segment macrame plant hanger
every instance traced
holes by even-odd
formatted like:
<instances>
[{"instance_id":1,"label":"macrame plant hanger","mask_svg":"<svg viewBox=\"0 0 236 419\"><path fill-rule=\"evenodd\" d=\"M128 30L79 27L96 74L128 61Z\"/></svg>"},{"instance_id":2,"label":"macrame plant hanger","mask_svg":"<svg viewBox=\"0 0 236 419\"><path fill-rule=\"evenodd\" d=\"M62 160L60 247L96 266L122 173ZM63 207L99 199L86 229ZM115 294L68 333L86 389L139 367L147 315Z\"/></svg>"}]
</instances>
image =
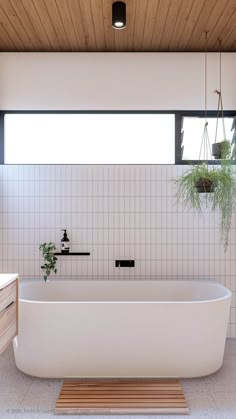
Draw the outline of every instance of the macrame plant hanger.
<instances>
[{"instance_id":1,"label":"macrame plant hanger","mask_svg":"<svg viewBox=\"0 0 236 419\"><path fill-rule=\"evenodd\" d=\"M211 159L211 148L210 143L208 130L207 111L207 57L208 31L205 31L205 122L204 127L201 144L199 156L199 161L203 160L208 167L208 165L209 155Z\"/></svg>"},{"instance_id":2,"label":"macrame plant hanger","mask_svg":"<svg viewBox=\"0 0 236 419\"><path fill-rule=\"evenodd\" d=\"M222 70L221 49L221 39L219 39L219 44L220 64L219 85L219 90L216 89L214 92L218 95L217 118L216 121L215 140L215 144L219 145L217 147L213 145L212 150L212 155L216 158L221 158L221 146L222 142L226 141L226 134L224 118L223 104L222 95ZM219 124L219 119L221 115L222 122L223 140L219 143L217 143L218 128Z\"/></svg>"}]
</instances>

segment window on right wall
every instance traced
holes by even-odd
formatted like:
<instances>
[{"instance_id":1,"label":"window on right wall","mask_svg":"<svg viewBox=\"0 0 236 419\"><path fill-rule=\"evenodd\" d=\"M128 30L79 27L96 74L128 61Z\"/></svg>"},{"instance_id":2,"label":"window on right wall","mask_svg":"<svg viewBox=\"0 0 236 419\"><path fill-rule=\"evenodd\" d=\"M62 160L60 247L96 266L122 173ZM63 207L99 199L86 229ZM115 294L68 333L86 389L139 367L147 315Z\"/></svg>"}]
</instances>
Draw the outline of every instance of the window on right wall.
<instances>
[{"instance_id":1,"label":"window on right wall","mask_svg":"<svg viewBox=\"0 0 236 419\"><path fill-rule=\"evenodd\" d=\"M204 112L187 112L185 113L178 113L176 116L176 164L188 164L201 162L203 159L203 152L200 156L201 145L205 121L205 117ZM208 162L213 164L218 162L211 156L212 145L215 141L217 117L216 112L211 112L207 115L209 139L210 145L208 152ZM234 132L233 127L234 116L236 115L236 111L226 111L224 117L224 121L227 140L232 141L232 147L233 149L233 136ZM218 118L217 142L220 142L224 140L222 118Z\"/></svg>"}]
</instances>

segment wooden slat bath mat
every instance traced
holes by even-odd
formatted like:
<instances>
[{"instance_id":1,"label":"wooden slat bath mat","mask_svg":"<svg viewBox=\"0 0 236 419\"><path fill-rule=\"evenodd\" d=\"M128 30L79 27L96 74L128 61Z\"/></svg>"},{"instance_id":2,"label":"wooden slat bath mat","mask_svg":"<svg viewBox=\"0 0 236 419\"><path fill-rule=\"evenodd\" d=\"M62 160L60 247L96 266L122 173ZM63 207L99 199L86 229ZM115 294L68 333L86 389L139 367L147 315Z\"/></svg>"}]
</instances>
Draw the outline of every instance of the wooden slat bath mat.
<instances>
[{"instance_id":1,"label":"wooden slat bath mat","mask_svg":"<svg viewBox=\"0 0 236 419\"><path fill-rule=\"evenodd\" d=\"M179 380L174 379L164 380L129 380L131 379L123 380L119 379L115 380L65 380L62 386L60 394L55 407L55 414L188 414L189 412L182 387Z\"/></svg>"}]
</instances>

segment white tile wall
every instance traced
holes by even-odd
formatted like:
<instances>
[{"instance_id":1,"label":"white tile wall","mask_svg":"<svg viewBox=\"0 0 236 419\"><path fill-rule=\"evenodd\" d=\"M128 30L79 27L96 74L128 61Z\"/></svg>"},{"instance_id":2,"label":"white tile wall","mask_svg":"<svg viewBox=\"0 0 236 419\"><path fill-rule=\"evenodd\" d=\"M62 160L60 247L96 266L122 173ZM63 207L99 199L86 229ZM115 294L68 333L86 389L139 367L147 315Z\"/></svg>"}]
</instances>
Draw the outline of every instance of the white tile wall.
<instances>
[{"instance_id":1,"label":"white tile wall","mask_svg":"<svg viewBox=\"0 0 236 419\"><path fill-rule=\"evenodd\" d=\"M236 338L236 217L234 213L231 235L231 243L226 254L219 240L218 214L213 214L206 210L203 215L196 214L193 210L183 211L181 204L177 204L174 180L185 168L180 166L66 166L0 166L0 271L5 272L19 272L21 277L30 278L39 277L41 261L38 247L41 242L54 241L59 248L62 235L61 228L67 228L71 244L71 251L91 251L91 256L65 257L58 257L58 278L99 279L125 278L129 279L138 278L142 279L149 278L165 279L170 278L214 278L233 290L233 300L228 335ZM115 259L130 258L135 259L135 268L115 268Z\"/></svg>"}]
</instances>

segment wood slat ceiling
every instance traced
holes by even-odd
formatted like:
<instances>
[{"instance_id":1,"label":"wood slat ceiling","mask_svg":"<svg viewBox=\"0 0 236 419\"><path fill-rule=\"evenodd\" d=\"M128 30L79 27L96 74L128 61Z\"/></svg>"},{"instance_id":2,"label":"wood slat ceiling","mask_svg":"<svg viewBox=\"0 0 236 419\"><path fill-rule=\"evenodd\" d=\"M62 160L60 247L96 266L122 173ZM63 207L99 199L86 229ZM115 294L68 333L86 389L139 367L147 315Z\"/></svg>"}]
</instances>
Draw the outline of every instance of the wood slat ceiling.
<instances>
[{"instance_id":1,"label":"wood slat ceiling","mask_svg":"<svg viewBox=\"0 0 236 419\"><path fill-rule=\"evenodd\" d=\"M126 0L127 8L127 27L123 30L114 30L111 25L111 7L113 0L0 0L0 51L109 51L203 51L205 43L205 30L209 31L208 36L208 51L218 51L218 38L222 39L222 51L236 51L236 0Z\"/></svg>"}]
</instances>

